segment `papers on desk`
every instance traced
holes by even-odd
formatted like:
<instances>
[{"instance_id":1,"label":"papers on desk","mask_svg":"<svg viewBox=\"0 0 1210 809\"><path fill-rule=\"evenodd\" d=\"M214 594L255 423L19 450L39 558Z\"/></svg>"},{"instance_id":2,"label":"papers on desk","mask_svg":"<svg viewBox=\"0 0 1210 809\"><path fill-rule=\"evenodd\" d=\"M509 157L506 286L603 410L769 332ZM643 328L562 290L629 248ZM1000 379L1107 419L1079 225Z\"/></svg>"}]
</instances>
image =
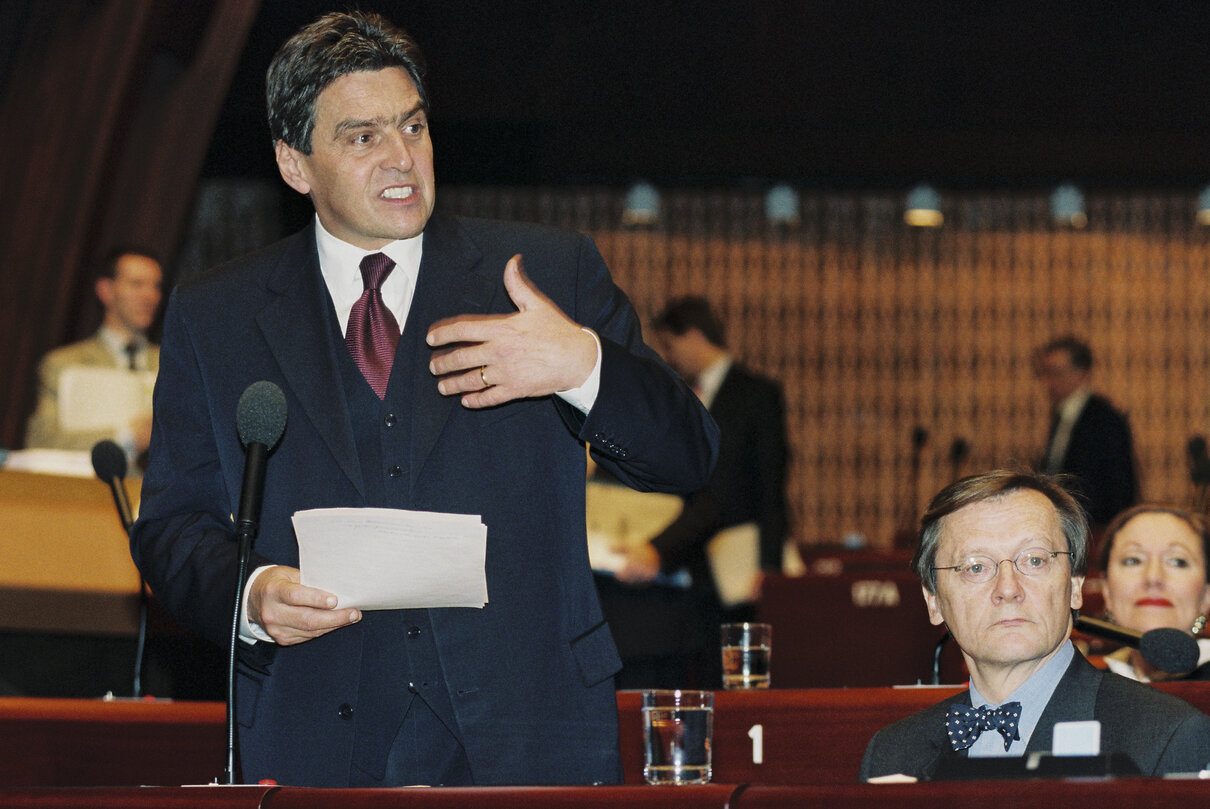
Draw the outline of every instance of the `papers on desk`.
<instances>
[{"instance_id":1,"label":"papers on desk","mask_svg":"<svg viewBox=\"0 0 1210 809\"><path fill-rule=\"evenodd\" d=\"M74 477L95 478L90 451L42 448L9 451L0 463L6 469L33 473Z\"/></svg>"},{"instance_id":2,"label":"papers on desk","mask_svg":"<svg viewBox=\"0 0 1210 809\"><path fill-rule=\"evenodd\" d=\"M478 516L376 508L334 508L299 511L292 517L299 548L301 583L336 594L341 607L355 607L365 610L452 607L482 608L488 599L485 571L486 527Z\"/></svg>"},{"instance_id":3,"label":"papers on desk","mask_svg":"<svg viewBox=\"0 0 1210 809\"><path fill-rule=\"evenodd\" d=\"M70 366L60 376L58 394L58 418L61 429L77 431L119 429L126 428L137 418L150 416L152 411L152 394L156 377L155 373L117 368L84 366Z\"/></svg>"}]
</instances>

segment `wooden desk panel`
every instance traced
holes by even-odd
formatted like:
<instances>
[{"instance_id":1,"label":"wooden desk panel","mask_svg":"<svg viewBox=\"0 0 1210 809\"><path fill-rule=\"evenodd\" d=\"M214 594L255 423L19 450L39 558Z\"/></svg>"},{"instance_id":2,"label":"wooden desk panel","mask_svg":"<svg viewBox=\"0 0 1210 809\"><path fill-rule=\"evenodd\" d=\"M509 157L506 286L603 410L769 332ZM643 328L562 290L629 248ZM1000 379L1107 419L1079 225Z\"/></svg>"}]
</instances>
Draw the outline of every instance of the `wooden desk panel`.
<instances>
[{"instance_id":1,"label":"wooden desk panel","mask_svg":"<svg viewBox=\"0 0 1210 809\"><path fill-rule=\"evenodd\" d=\"M1125 778L1099 781L1051 779L1000 781L937 782L897 785L799 786L749 786L737 795L731 809L888 809L937 809L941 807L978 807L993 806L997 809L1066 809L1071 806L1096 807L1128 807L1132 809L1167 809L1205 805L1210 799L1210 782L1194 779Z\"/></svg>"},{"instance_id":2,"label":"wooden desk panel","mask_svg":"<svg viewBox=\"0 0 1210 809\"><path fill-rule=\"evenodd\" d=\"M205 784L222 775L226 760L225 704L220 702L156 702L152 701L0 698L0 784L11 786L176 785Z\"/></svg>"},{"instance_id":3,"label":"wooden desk panel","mask_svg":"<svg viewBox=\"0 0 1210 809\"><path fill-rule=\"evenodd\" d=\"M831 575L809 574L800 577L770 576L762 584L762 598L758 608L759 620L773 624L772 683L779 688L877 687L931 682L934 650L943 630L930 624L918 578L908 570L862 569ZM945 646L942 682L958 682L962 669L960 654L952 643Z\"/></svg>"},{"instance_id":4,"label":"wooden desk panel","mask_svg":"<svg viewBox=\"0 0 1210 809\"><path fill-rule=\"evenodd\" d=\"M715 691L712 763L715 780L739 783L794 784L855 784L866 744L878 729L957 692L958 688L951 686L938 688L904 689L879 688L734 691ZM620 745L626 784L642 784L643 738L639 691L624 691L618 693ZM763 762L753 760L755 734L760 733Z\"/></svg>"},{"instance_id":5,"label":"wooden desk panel","mask_svg":"<svg viewBox=\"0 0 1210 809\"><path fill-rule=\"evenodd\" d=\"M999 809L1065 809L1069 806L1124 806L1133 809L1169 809L1180 806L1201 806L1210 798L1210 783L1196 779L1180 780L1129 778L1102 781L1068 780L979 781L896 785L778 786L716 784L681 787L563 787L350 789L346 790L256 786L179 788L165 787L89 789L0 789L0 805L21 809L328 809L549 809L568 807L575 809L793 809L927 809L954 806L995 806Z\"/></svg>"},{"instance_id":6,"label":"wooden desk panel","mask_svg":"<svg viewBox=\"0 0 1210 809\"><path fill-rule=\"evenodd\" d=\"M962 687L944 687L715 691L712 773L716 781L767 784L851 784L857 781L861 758L871 737L881 728L956 693ZM618 692L620 745L626 784L642 784L643 744L639 691ZM1210 682L1175 682L1155 686L1192 704L1210 715ZM763 763L753 762L753 741L749 735L754 725L761 725Z\"/></svg>"},{"instance_id":7,"label":"wooden desk panel","mask_svg":"<svg viewBox=\"0 0 1210 809\"><path fill-rule=\"evenodd\" d=\"M79 788L69 789L41 788L12 788L0 789L0 805L8 809L257 809L263 805L263 798L275 788L262 786L213 787L207 786L182 788L178 787Z\"/></svg>"},{"instance_id":8,"label":"wooden desk panel","mask_svg":"<svg viewBox=\"0 0 1210 809\"><path fill-rule=\"evenodd\" d=\"M0 698L0 786L67 786L205 783L221 775L225 757L225 709L223 703L21 699ZM715 691L713 770L715 783L854 785L866 744L876 731L959 690L951 687ZM642 785L643 745L639 691L618 692L620 750L627 785ZM1180 682L1155 686L1210 714L1210 682ZM753 762L753 740L749 735L755 725L761 725L763 762Z\"/></svg>"},{"instance_id":9,"label":"wooden desk panel","mask_svg":"<svg viewBox=\"0 0 1210 809\"><path fill-rule=\"evenodd\" d=\"M99 480L0 470L0 601L0 630L73 633L134 634L137 629L137 598L139 579L109 488ZM127 480L132 506L137 503L141 481Z\"/></svg>"},{"instance_id":10,"label":"wooden desk panel","mask_svg":"<svg viewBox=\"0 0 1210 809\"><path fill-rule=\"evenodd\" d=\"M567 809L599 807L611 809L725 809L731 805L737 785L713 783L706 785L675 787L628 786L568 787L502 787L386 789L281 789L267 796L262 805L263 809L330 809L337 806L343 809L386 809L390 807L406 807L410 809L472 809L479 806L488 809Z\"/></svg>"}]
</instances>

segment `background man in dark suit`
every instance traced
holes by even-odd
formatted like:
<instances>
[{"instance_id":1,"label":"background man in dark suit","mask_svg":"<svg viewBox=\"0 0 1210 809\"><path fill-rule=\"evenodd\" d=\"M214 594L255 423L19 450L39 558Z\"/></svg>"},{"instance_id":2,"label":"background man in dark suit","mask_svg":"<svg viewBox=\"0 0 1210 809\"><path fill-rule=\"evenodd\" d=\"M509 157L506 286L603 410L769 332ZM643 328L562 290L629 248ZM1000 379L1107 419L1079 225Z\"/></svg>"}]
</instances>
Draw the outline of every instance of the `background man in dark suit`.
<instances>
[{"instance_id":1,"label":"background man in dark suit","mask_svg":"<svg viewBox=\"0 0 1210 809\"><path fill-rule=\"evenodd\" d=\"M244 454L232 422L241 394L252 381L269 380L283 389L290 417L283 437L270 459L243 628L236 704L243 780L317 785L609 783L621 779L613 676L620 664L592 584L585 535L585 443L598 464L634 488L684 492L701 486L713 465L718 433L700 403L641 340L639 322L589 239L576 233L441 216L437 211L420 51L406 34L375 14L329 14L301 30L279 50L268 71L269 116L284 182L312 199L317 219L301 233L177 288L168 307L149 467L131 551L152 588L175 615L219 644L227 637L237 567L231 515L238 510ZM485 570L488 602L484 607L362 611L339 605L339 595L302 585L291 515L302 509L338 506L396 508L480 516L487 530ZM366 348L352 336L356 326L382 338Z\"/></svg>"},{"instance_id":2,"label":"background man in dark suit","mask_svg":"<svg viewBox=\"0 0 1210 809\"><path fill-rule=\"evenodd\" d=\"M1052 408L1052 423L1046 451L1041 464L1042 470L1050 474L1064 473L1073 476L1075 489L1087 509L1093 530L1103 528L1114 516L1137 502L1139 493L1131 432L1126 416L1115 408L1106 397L1091 393L1090 380L1093 359L1089 346L1072 337L1062 337L1046 344L1038 352L1038 374L1044 385Z\"/></svg>"},{"instance_id":3,"label":"background man in dark suit","mask_svg":"<svg viewBox=\"0 0 1210 809\"><path fill-rule=\"evenodd\" d=\"M960 648L970 673L970 689L879 731L869 743L860 770L861 779L900 773L925 779L955 757L1018 756L1051 749L1053 729L1057 722L1099 720L1101 752L1126 754L1145 775L1199 771L1210 761L1210 719L1183 701L1117 675L1093 668L1069 641L1074 611L1080 607L1087 556L1088 526L1083 512L1072 496L1050 478L1038 474L995 471L962 479L941 490L926 509L912 565L920 578L931 622L946 625ZM983 721L981 732L967 724Z\"/></svg>"},{"instance_id":4,"label":"background man in dark suit","mask_svg":"<svg viewBox=\"0 0 1210 809\"><path fill-rule=\"evenodd\" d=\"M638 592L616 594L604 600L625 660L628 648L684 650L689 643L696 651L698 685L709 688L720 686L719 624L726 620L753 620L755 610L752 601L723 607L706 554L706 545L720 530L750 522L759 529L759 563L762 571L781 572L784 546L789 534L786 489L788 454L783 390L779 384L744 367L728 352L723 325L703 298L687 297L670 301L653 323L653 338L662 356L686 381L690 382L720 428L719 462L705 487L685 497L682 513L649 543L632 548L627 566L617 578L633 585L652 581L660 572L671 573L684 567L692 576L691 621L645 609L642 615L622 616L627 600L649 607Z\"/></svg>"}]
</instances>

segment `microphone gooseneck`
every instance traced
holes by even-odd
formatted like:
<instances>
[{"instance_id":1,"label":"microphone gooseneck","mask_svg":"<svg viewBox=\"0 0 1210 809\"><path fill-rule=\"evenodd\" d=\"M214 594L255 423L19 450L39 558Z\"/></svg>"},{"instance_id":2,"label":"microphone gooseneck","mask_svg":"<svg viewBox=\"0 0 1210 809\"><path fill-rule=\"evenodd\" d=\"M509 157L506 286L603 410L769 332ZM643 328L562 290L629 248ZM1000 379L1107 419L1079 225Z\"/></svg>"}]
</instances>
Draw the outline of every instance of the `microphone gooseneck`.
<instances>
[{"instance_id":1,"label":"microphone gooseneck","mask_svg":"<svg viewBox=\"0 0 1210 809\"><path fill-rule=\"evenodd\" d=\"M226 784L235 784L235 667L237 654L240 622L243 609L243 596L251 547L257 532L268 456L280 441L286 425L287 411L285 396L279 387L271 382L262 380L249 385L240 397L236 410L236 428L245 452L245 463L240 498L236 515L237 569L233 617L229 642L227 676L227 735Z\"/></svg>"},{"instance_id":2,"label":"microphone gooseneck","mask_svg":"<svg viewBox=\"0 0 1210 809\"><path fill-rule=\"evenodd\" d=\"M132 512L124 482L127 471L127 460L125 452L113 440L103 440L96 443L91 450L92 466L98 478L109 486L124 532L128 539L133 523ZM146 643L149 601L146 586L140 570L139 585L139 601L137 635L132 686L132 696L137 699L143 695L141 679Z\"/></svg>"},{"instance_id":3,"label":"microphone gooseneck","mask_svg":"<svg viewBox=\"0 0 1210 809\"><path fill-rule=\"evenodd\" d=\"M1186 632L1173 628L1159 628L1142 632L1102 620L1078 616L1075 622L1075 628L1088 634L1138 649L1144 660L1155 668L1169 673L1180 674L1196 669L1200 654L1200 650L1195 638Z\"/></svg>"}]
</instances>

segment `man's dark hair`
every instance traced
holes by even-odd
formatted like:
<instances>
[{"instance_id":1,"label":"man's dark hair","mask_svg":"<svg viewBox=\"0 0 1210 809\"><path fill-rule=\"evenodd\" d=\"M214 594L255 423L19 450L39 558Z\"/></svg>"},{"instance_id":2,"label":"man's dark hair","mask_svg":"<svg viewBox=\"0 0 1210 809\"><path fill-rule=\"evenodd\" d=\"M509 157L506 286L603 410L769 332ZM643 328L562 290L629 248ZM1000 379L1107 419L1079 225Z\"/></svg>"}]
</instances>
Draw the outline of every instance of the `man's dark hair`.
<instances>
[{"instance_id":1,"label":"man's dark hair","mask_svg":"<svg viewBox=\"0 0 1210 809\"><path fill-rule=\"evenodd\" d=\"M937 575L935 566L944 518L962 508L976 503L997 499L1016 491L1031 490L1043 494L1055 506L1070 555L1070 566L1073 575L1084 575L1087 567L1089 528L1086 514L1078 502L1061 484L1062 476L1050 476L1031 471L997 470L963 478L946 487L933 498L922 517L918 543L911 565L930 594L936 592Z\"/></svg>"},{"instance_id":2,"label":"man's dark hair","mask_svg":"<svg viewBox=\"0 0 1210 809\"><path fill-rule=\"evenodd\" d=\"M415 85L424 109L428 110L428 97L423 81L425 63L418 45L406 32L376 13L354 11L328 14L301 29L281 46L275 55L268 70L266 83L269 128L274 142L280 140L303 154L311 154L316 100L326 87L341 76L359 71L375 71L392 67L404 67Z\"/></svg>"},{"instance_id":3,"label":"man's dark hair","mask_svg":"<svg viewBox=\"0 0 1210 809\"><path fill-rule=\"evenodd\" d=\"M129 255L141 256L154 261L162 267L163 263L155 253L141 247L133 245L119 245L107 251L99 257L96 263L96 277L116 280L117 274L117 266L120 259Z\"/></svg>"},{"instance_id":4,"label":"man's dark hair","mask_svg":"<svg viewBox=\"0 0 1210 809\"><path fill-rule=\"evenodd\" d=\"M653 322L653 328L657 331L664 331L680 336L692 328L699 330L710 343L721 348L726 348L725 332L721 322L713 313L708 303L703 297L687 296L669 302Z\"/></svg>"},{"instance_id":5,"label":"man's dark hair","mask_svg":"<svg viewBox=\"0 0 1210 809\"><path fill-rule=\"evenodd\" d=\"M1087 344L1073 336L1065 336L1050 341L1041 348L1039 354L1043 356L1058 351L1065 352L1071 365L1079 370L1086 371L1091 369L1093 363L1092 352Z\"/></svg>"}]
</instances>

